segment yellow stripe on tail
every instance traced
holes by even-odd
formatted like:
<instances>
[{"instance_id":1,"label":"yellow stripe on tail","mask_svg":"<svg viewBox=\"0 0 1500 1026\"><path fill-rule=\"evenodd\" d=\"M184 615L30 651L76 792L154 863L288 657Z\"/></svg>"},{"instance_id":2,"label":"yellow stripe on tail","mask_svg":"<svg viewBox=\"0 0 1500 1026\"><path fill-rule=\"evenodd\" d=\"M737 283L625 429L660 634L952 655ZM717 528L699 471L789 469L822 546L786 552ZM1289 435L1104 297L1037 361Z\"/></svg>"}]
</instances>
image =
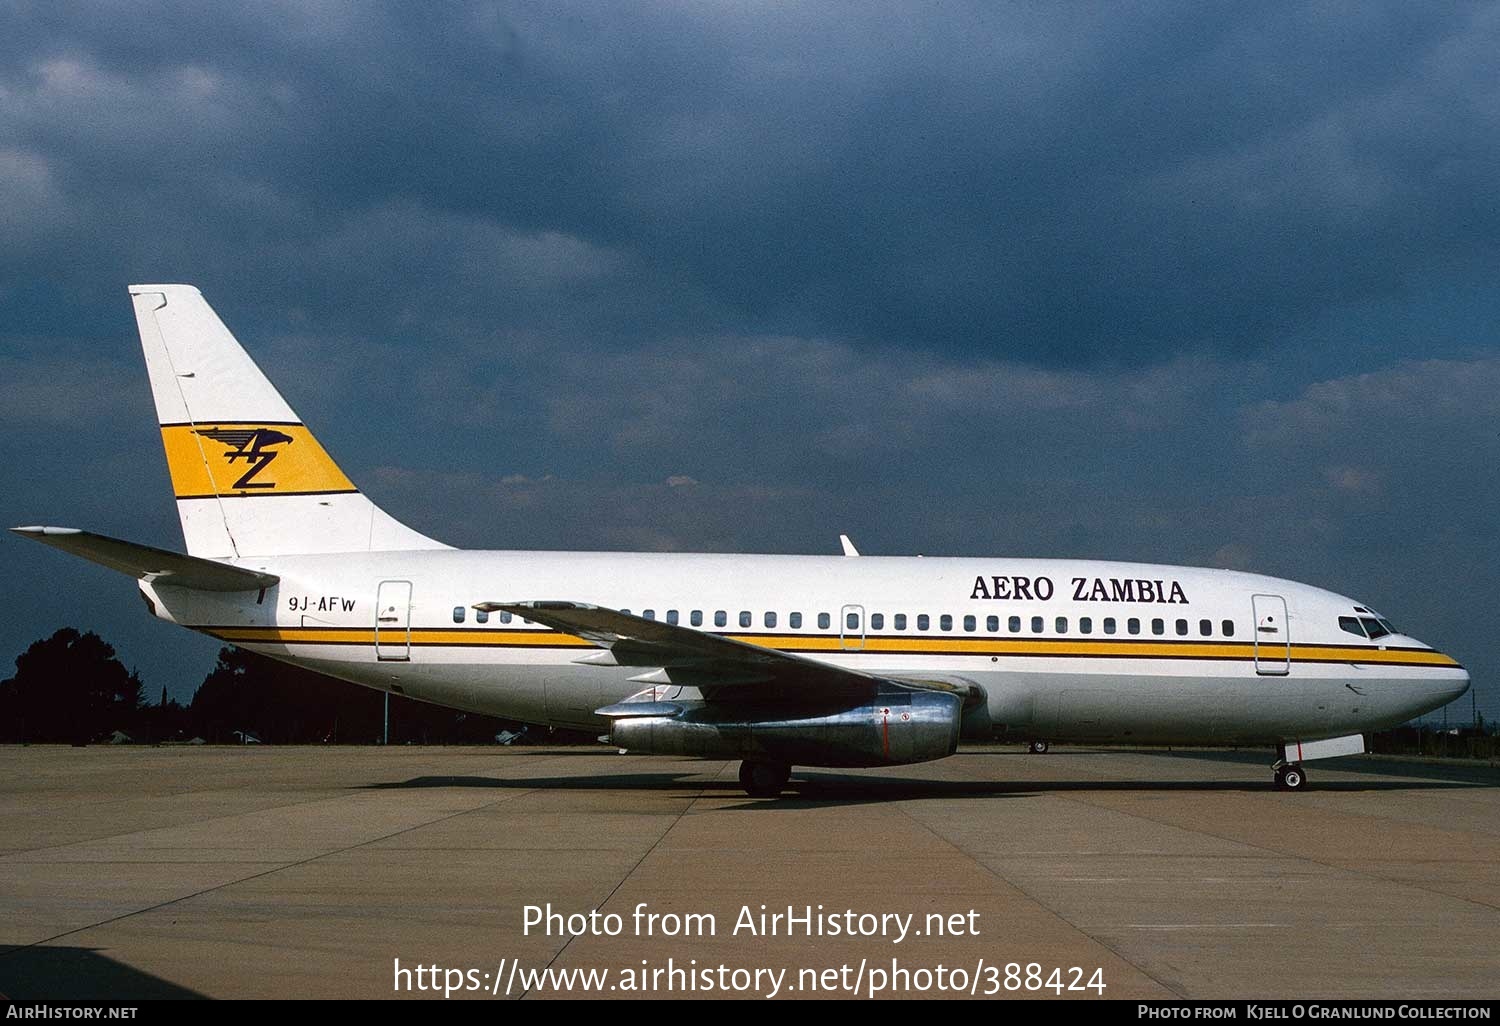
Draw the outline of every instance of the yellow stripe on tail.
<instances>
[{"instance_id":1,"label":"yellow stripe on tail","mask_svg":"<svg viewBox=\"0 0 1500 1026\"><path fill-rule=\"evenodd\" d=\"M304 425L260 422L225 422L221 423L163 425L162 438L175 495L179 499L346 493L358 490Z\"/></svg>"}]
</instances>

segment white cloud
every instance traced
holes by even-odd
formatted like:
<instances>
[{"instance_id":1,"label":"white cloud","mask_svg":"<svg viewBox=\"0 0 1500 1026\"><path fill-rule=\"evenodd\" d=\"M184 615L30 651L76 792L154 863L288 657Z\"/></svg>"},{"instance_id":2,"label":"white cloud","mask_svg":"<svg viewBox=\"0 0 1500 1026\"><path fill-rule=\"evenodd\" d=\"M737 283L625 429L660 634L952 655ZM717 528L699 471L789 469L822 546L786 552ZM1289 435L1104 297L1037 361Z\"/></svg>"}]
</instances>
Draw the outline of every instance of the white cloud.
<instances>
[{"instance_id":1,"label":"white cloud","mask_svg":"<svg viewBox=\"0 0 1500 1026\"><path fill-rule=\"evenodd\" d=\"M404 200L393 200L351 213L325 225L312 246L287 255L310 268L335 267L366 282L381 282L388 291L420 290L422 296L413 295L415 309L430 308L434 298L469 291L488 297L493 293L570 286L615 274L627 265L623 255L562 231L520 229L486 216L455 213Z\"/></svg>"},{"instance_id":2,"label":"white cloud","mask_svg":"<svg viewBox=\"0 0 1500 1026\"><path fill-rule=\"evenodd\" d=\"M1342 447L1356 445L1375 455L1394 456L1402 451L1412 436L1427 436L1448 426L1462 429L1454 436L1493 451L1500 428L1485 435L1468 430L1473 424L1500 424L1500 357L1484 357L1467 360L1408 361L1390 368L1310 384L1293 400L1261 402L1246 410L1245 427L1252 446Z\"/></svg>"},{"instance_id":3,"label":"white cloud","mask_svg":"<svg viewBox=\"0 0 1500 1026\"><path fill-rule=\"evenodd\" d=\"M0 232L4 235L6 247L13 248L36 240L70 225L75 219L65 200L49 161L39 153L19 148L2 148L0 152Z\"/></svg>"},{"instance_id":4,"label":"white cloud","mask_svg":"<svg viewBox=\"0 0 1500 1026\"><path fill-rule=\"evenodd\" d=\"M12 427L79 425L114 421L127 412L141 412L136 405L138 393L121 389L119 382L128 375L140 373L135 368L109 361L65 354L41 356L30 354L21 356L0 355L0 382L4 382L4 401L0 403L0 423ZM81 351L89 348L89 343L74 341L72 345ZM145 387L142 381L139 391L144 392Z\"/></svg>"}]
</instances>

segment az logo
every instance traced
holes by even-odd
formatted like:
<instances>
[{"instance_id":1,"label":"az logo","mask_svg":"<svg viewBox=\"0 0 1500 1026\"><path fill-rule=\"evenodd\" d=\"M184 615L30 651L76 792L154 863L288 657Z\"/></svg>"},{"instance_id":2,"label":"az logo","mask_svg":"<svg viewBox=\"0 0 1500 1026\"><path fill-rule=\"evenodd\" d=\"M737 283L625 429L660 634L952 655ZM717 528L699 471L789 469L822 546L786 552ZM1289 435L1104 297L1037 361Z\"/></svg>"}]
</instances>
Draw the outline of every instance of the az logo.
<instances>
[{"instance_id":1,"label":"az logo","mask_svg":"<svg viewBox=\"0 0 1500 1026\"><path fill-rule=\"evenodd\" d=\"M292 436L269 428L202 429L195 432L231 447L223 455L232 468L236 460L244 460L247 465L245 471L231 487L235 489L270 489L275 487L275 482L254 480L280 453L272 447L293 442Z\"/></svg>"}]
</instances>

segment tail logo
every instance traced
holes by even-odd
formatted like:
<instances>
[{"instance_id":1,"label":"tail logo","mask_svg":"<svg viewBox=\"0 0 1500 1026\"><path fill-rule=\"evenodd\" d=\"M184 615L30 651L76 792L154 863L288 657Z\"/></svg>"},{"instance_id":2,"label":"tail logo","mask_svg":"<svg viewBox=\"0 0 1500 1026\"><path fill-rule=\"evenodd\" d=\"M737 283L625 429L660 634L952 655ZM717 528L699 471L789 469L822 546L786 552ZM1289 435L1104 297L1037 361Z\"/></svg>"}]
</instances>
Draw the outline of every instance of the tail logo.
<instances>
[{"instance_id":1,"label":"tail logo","mask_svg":"<svg viewBox=\"0 0 1500 1026\"><path fill-rule=\"evenodd\" d=\"M235 489L274 489L274 481L255 481L256 477L276 459L280 452L272 447L294 442L293 436L268 428L220 428L195 430L195 434L204 436L230 447L222 454L231 467L239 460L245 460L245 471L231 487Z\"/></svg>"}]
</instances>

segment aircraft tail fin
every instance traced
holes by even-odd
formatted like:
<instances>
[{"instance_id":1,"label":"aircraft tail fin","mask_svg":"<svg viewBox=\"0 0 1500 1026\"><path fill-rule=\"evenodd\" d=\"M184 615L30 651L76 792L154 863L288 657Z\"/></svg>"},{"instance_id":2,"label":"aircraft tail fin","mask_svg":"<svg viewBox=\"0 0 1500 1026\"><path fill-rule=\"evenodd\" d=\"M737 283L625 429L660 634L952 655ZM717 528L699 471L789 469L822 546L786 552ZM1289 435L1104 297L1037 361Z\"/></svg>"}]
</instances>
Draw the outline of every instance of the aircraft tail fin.
<instances>
[{"instance_id":1,"label":"aircraft tail fin","mask_svg":"<svg viewBox=\"0 0 1500 1026\"><path fill-rule=\"evenodd\" d=\"M236 340L194 286L175 284L129 286L187 549L194 557L227 558L246 556L428 549L447 547L397 522L363 495L345 475Z\"/></svg>"}]
</instances>

